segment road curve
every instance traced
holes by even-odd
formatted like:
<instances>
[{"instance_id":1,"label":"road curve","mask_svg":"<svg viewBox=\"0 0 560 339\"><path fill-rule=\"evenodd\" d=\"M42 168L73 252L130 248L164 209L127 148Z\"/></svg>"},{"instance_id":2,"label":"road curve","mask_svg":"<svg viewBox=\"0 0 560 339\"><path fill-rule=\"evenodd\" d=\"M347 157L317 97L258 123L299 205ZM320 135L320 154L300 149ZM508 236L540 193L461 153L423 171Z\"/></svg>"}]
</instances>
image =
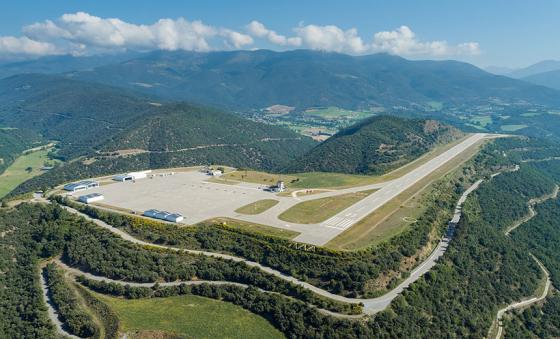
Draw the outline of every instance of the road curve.
<instances>
[{"instance_id":1,"label":"road curve","mask_svg":"<svg viewBox=\"0 0 560 339\"><path fill-rule=\"evenodd\" d=\"M548 294L551 284L550 276L548 271L544 265L531 253L528 253L538 265L546 277L545 287L542 294L539 296L513 303L499 310L498 311L493 324L490 329L491 332L496 325L499 328L494 339L499 339L502 337L504 329L501 321L505 313L511 310L525 307L545 299ZM530 212L525 216L515 222L504 231L504 234L509 237L512 231L533 218L537 213L533 207L537 204L542 203L550 199L556 199L559 192L559 186L555 185L553 192L549 194L546 194L540 197L530 199L527 204Z\"/></svg>"},{"instance_id":2,"label":"road curve","mask_svg":"<svg viewBox=\"0 0 560 339\"><path fill-rule=\"evenodd\" d=\"M395 298L406 288L431 269L445 252L453 235L455 226L459 221L462 213L461 208L468 195L476 189L483 180L478 180L466 190L459 199L452 219L449 223L447 233L438 244L430 256L426 259L410 273L409 277L392 290L379 297L373 298L350 298L334 294L330 292L288 275L274 269L246 259L225 254L196 250L192 250L168 246L153 244L136 238L127 233L108 224L98 219L92 218L68 206L63 206L67 211L81 216L87 220L91 221L97 225L110 231L125 240L139 245L171 250L179 252L200 255L238 262L242 262L251 267L257 267L263 271L284 280L300 286L322 296L338 301L356 304L362 303L364 306L363 313L370 315L377 313L385 309L391 302Z\"/></svg>"},{"instance_id":3,"label":"road curve","mask_svg":"<svg viewBox=\"0 0 560 339\"><path fill-rule=\"evenodd\" d=\"M68 337L74 339L80 339L80 337L71 334L64 329L63 324L58 317L58 313L49 297L48 285L44 276L42 273L42 269L41 267L39 272L40 280L40 285L42 292L43 300L47 307L47 313L50 320L55 326L56 330L58 334L65 338Z\"/></svg>"},{"instance_id":4,"label":"road curve","mask_svg":"<svg viewBox=\"0 0 560 339\"><path fill-rule=\"evenodd\" d=\"M536 262L546 277L545 287L543 291L540 296L528 299L513 303L499 310L498 309L496 320L498 326L498 330L495 339L500 339L503 334L503 325L501 321L505 313L512 310L526 307L545 299L549 292L551 284L550 276L548 271L542 263L534 256L530 254L531 256Z\"/></svg>"}]
</instances>

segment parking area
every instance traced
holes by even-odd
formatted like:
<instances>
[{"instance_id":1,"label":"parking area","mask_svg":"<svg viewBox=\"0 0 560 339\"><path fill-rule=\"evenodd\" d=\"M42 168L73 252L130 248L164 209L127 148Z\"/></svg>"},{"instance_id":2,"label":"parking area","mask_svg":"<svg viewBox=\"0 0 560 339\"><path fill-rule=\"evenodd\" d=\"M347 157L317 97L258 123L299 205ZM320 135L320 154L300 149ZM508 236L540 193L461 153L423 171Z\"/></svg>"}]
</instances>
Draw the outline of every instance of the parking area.
<instances>
[{"instance_id":1,"label":"parking area","mask_svg":"<svg viewBox=\"0 0 560 339\"><path fill-rule=\"evenodd\" d=\"M88 193L101 193L105 197L103 204L138 212L142 212L149 209L155 209L181 213L184 217L183 223L192 224L218 216L234 215L237 208L259 200L274 198L275 194L261 190L259 185L247 183L239 183L235 185L208 182L209 176L196 170L188 172L178 172L168 176L157 176L134 181L116 182L88 190Z\"/></svg>"}]
</instances>

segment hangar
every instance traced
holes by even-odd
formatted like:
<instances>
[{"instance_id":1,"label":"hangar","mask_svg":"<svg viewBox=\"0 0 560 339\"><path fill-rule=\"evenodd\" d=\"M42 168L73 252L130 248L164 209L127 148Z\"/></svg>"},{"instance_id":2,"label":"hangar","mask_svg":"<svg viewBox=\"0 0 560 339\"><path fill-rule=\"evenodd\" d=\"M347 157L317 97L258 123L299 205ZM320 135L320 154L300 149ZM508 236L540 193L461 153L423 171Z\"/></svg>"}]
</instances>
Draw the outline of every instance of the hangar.
<instances>
[{"instance_id":1,"label":"hangar","mask_svg":"<svg viewBox=\"0 0 560 339\"><path fill-rule=\"evenodd\" d=\"M103 200L104 198L103 194L99 193L91 193L93 194L89 194L81 196L78 199L79 201L87 204Z\"/></svg>"},{"instance_id":2,"label":"hangar","mask_svg":"<svg viewBox=\"0 0 560 339\"><path fill-rule=\"evenodd\" d=\"M113 178L114 181L124 182L127 181L134 181L139 179L143 179L147 177L150 172L151 174L151 170L146 170L144 171L132 172L128 173L115 175Z\"/></svg>"},{"instance_id":3,"label":"hangar","mask_svg":"<svg viewBox=\"0 0 560 339\"><path fill-rule=\"evenodd\" d=\"M157 219L173 222L180 222L184 219L182 215L178 213L172 213L164 211L160 211L155 209L149 209L151 210L146 210L143 214L144 216Z\"/></svg>"},{"instance_id":4,"label":"hangar","mask_svg":"<svg viewBox=\"0 0 560 339\"><path fill-rule=\"evenodd\" d=\"M90 180L86 180L84 181L76 182L67 184L63 187L65 191L75 192L89 189L98 187L99 183L95 181Z\"/></svg>"}]
</instances>

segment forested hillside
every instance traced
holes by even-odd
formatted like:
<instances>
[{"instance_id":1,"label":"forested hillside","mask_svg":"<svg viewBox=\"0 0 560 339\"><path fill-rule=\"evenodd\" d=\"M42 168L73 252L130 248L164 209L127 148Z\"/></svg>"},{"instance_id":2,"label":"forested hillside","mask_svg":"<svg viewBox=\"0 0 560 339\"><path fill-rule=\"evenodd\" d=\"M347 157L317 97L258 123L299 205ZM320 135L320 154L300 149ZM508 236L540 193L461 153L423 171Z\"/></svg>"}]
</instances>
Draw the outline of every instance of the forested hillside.
<instances>
[{"instance_id":1,"label":"forested hillside","mask_svg":"<svg viewBox=\"0 0 560 339\"><path fill-rule=\"evenodd\" d=\"M67 161L82 156L92 158L86 162L77 161L33 180L42 184L24 183L36 188L60 183L69 180L136 169L199 165L214 163L268 170L285 166L288 161L313 147L315 142L285 128L255 122L210 108L183 103L168 103L120 89L47 75L28 74L0 80L0 125L7 127L1 131L0 137L6 139L6 165L11 160L10 156L17 140L30 144L37 140L57 140L57 156ZM118 151L133 149L133 153L123 158Z\"/></svg>"},{"instance_id":2,"label":"forested hillside","mask_svg":"<svg viewBox=\"0 0 560 339\"><path fill-rule=\"evenodd\" d=\"M365 120L341 131L296 160L285 169L286 172L336 172L360 174L381 174L400 166L418 157L438 144L448 143L460 137L463 133L452 127L433 120L406 119L387 116L377 116Z\"/></svg>"},{"instance_id":3,"label":"forested hillside","mask_svg":"<svg viewBox=\"0 0 560 339\"><path fill-rule=\"evenodd\" d=\"M29 129L11 128L6 128L0 127L0 174L24 151L31 148L39 146L43 143L43 139L38 135Z\"/></svg>"},{"instance_id":4,"label":"forested hillside","mask_svg":"<svg viewBox=\"0 0 560 339\"><path fill-rule=\"evenodd\" d=\"M278 293L272 294L252 288L246 290L233 286L222 286L131 288L82 280L83 284L99 292L130 298L162 297L179 294L194 294L234 303L265 317L289 337L325 338L428 337L484 337L499 307L534 294L543 277L539 268L529 255L529 249L539 256L538 248L531 245L531 239L518 241L515 233L511 239L503 235L503 225L497 225L496 220L510 221L523 213L511 214L511 209L526 211L527 205L516 197L528 199L551 189L549 180L556 180L557 167L552 163L544 170L541 163L520 163L520 169L513 172L520 149L525 159L541 146L536 142L520 140L499 140L487 147L458 174L468 182L451 182L452 196L456 196L470 182L480 176L487 178L480 190L464 204L463 216L448 250L433 269L394 300L389 308L364 322L334 318L316 311L312 305L338 310L345 309L340 303L332 303L270 276L255 268L249 269L240 263L137 246L121 239L91 223L70 214L55 205L23 204L16 209L0 211L0 230L4 235L0 240L3 250L0 262L2 271L9 273L0 275L3 321L0 332L8 337L19 334L53 337L52 328L46 321L46 314L39 300L37 259L61 254L64 262L89 272L115 279L140 282L153 281L172 281L189 278L237 281ZM409 246L420 230L413 228L394 243L386 243L365 252L345 253L298 252L284 245L284 241L265 237L246 232L233 231L218 225L208 225L196 230L161 227L153 223L140 224L130 219L100 212L97 216L136 236L156 243L229 252L256 260L268 251L277 252L264 264L271 266L285 260L287 274L307 275L317 283L318 276L311 276L312 272L324 273L339 261L351 264L348 272L333 270L329 282L323 286L340 294L347 288L363 294L363 285L355 285L356 280L382 269L391 269L395 254L407 256L414 254L414 247ZM436 202L420 224L442 229L446 223L437 216L438 212L448 207L435 196ZM556 299L550 299L534 321L539 327L554 321ZM527 230L527 237L532 238L534 231L558 216L539 209L543 219ZM506 195L505 208L488 204L498 195ZM533 182L532 186L515 184L520 180ZM542 328L528 328L532 333L541 333ZM18 305L28 305L23 311L18 311ZM504 172L491 178L489 173ZM549 254L554 255L554 247L550 247Z\"/></svg>"}]
</instances>

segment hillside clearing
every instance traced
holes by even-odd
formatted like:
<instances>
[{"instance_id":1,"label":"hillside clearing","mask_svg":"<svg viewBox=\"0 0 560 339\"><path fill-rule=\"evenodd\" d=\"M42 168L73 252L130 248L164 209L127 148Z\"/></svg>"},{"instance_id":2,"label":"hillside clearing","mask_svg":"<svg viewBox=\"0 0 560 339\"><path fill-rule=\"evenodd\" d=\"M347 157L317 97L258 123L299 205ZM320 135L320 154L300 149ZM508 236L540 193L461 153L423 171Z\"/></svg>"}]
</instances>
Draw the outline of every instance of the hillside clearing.
<instances>
[{"instance_id":1,"label":"hillside clearing","mask_svg":"<svg viewBox=\"0 0 560 339\"><path fill-rule=\"evenodd\" d=\"M0 175L0 198L2 198L20 184L33 177L41 174L42 172L40 168L43 166L44 162L48 160L48 154L51 149L42 149L24 154L17 158L11 166L7 168L5 172ZM31 167L30 171L26 170Z\"/></svg>"},{"instance_id":2,"label":"hillside clearing","mask_svg":"<svg viewBox=\"0 0 560 339\"><path fill-rule=\"evenodd\" d=\"M126 333L138 331L162 331L188 337L197 338L284 338L282 334L263 318L252 313L238 306L224 302L196 296L177 296L162 298L136 299L132 300L117 298L96 294L98 298L107 304L117 314L120 321L121 331Z\"/></svg>"}]
</instances>

